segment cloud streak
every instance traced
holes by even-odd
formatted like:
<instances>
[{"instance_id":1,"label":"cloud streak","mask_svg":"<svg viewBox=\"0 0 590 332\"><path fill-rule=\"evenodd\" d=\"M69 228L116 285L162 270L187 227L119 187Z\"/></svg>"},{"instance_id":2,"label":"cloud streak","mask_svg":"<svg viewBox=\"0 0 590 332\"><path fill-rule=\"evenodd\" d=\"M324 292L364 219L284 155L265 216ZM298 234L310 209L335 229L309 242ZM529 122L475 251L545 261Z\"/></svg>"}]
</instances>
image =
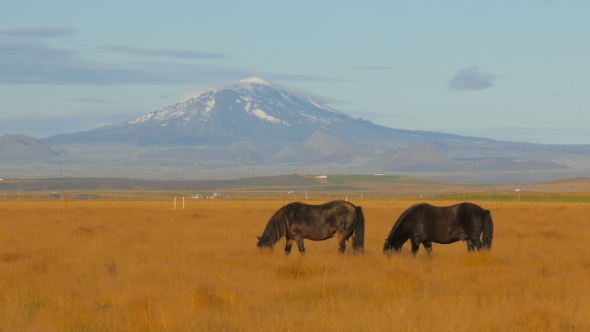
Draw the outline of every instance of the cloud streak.
<instances>
[{"instance_id":1,"label":"cloud streak","mask_svg":"<svg viewBox=\"0 0 590 332\"><path fill-rule=\"evenodd\" d=\"M351 67L356 70L373 71L387 71L395 69L393 68L395 67L385 66L354 66L356 67Z\"/></svg>"},{"instance_id":2,"label":"cloud streak","mask_svg":"<svg viewBox=\"0 0 590 332\"><path fill-rule=\"evenodd\" d=\"M114 52L118 52L135 55L146 56L154 56L167 57L179 59L220 59L228 57L228 55L221 53L216 52L198 51L179 50L163 49L147 49L113 45L106 45L101 47L103 49Z\"/></svg>"},{"instance_id":3,"label":"cloud streak","mask_svg":"<svg viewBox=\"0 0 590 332\"><path fill-rule=\"evenodd\" d=\"M83 97L79 97L81 98L71 98L67 99L68 101L81 102L87 103L102 104L118 104L114 102L109 100L97 98Z\"/></svg>"},{"instance_id":4,"label":"cloud streak","mask_svg":"<svg viewBox=\"0 0 590 332\"><path fill-rule=\"evenodd\" d=\"M448 84L449 88L455 91L483 90L492 87L496 76L494 75L483 73L480 70L478 66L473 65L463 69L458 70L457 74L454 76Z\"/></svg>"},{"instance_id":5,"label":"cloud streak","mask_svg":"<svg viewBox=\"0 0 590 332\"><path fill-rule=\"evenodd\" d=\"M59 134L83 131L95 129L104 126L127 121L144 113L136 109L114 109L110 108L106 109L79 111L67 114L29 114L22 116L4 117L0 119L0 135L5 133L14 134L23 134L32 136L38 138L43 138Z\"/></svg>"},{"instance_id":6,"label":"cloud streak","mask_svg":"<svg viewBox=\"0 0 590 332\"><path fill-rule=\"evenodd\" d=\"M231 81L255 76L282 81L340 81L337 79L314 75L282 74L271 74L264 72L239 69L210 64L179 63L171 62L137 62L125 64L111 64L85 60L79 57L78 53L72 50L53 47L38 41L28 41L0 38L0 84L96 85L141 84L176 84L203 85L215 83L222 81Z\"/></svg>"},{"instance_id":7,"label":"cloud streak","mask_svg":"<svg viewBox=\"0 0 590 332\"><path fill-rule=\"evenodd\" d=\"M19 37L42 38L70 36L71 36L77 33L77 30L73 28L63 27L41 27L37 28L10 29L0 30L0 35L11 37Z\"/></svg>"}]
</instances>

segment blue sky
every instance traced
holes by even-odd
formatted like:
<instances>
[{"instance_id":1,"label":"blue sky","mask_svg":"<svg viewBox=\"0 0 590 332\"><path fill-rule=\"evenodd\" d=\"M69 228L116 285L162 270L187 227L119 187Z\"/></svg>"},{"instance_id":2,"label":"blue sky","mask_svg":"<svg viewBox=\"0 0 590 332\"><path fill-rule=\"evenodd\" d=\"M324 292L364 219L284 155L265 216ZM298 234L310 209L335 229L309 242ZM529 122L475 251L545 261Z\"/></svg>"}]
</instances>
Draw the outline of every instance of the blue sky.
<instances>
[{"instance_id":1,"label":"blue sky","mask_svg":"<svg viewBox=\"0 0 590 332\"><path fill-rule=\"evenodd\" d=\"M22 133L41 138L60 133L87 130L122 121L176 103L189 93L208 85L256 76L322 95L327 105L354 116L366 118L378 124L395 128L429 130L504 140L562 144L590 144L590 1L513 1L304 1L290 2L266 1L150 2L105 0L100 2L60 1L33 1L3 1L0 13L0 133Z\"/></svg>"}]
</instances>

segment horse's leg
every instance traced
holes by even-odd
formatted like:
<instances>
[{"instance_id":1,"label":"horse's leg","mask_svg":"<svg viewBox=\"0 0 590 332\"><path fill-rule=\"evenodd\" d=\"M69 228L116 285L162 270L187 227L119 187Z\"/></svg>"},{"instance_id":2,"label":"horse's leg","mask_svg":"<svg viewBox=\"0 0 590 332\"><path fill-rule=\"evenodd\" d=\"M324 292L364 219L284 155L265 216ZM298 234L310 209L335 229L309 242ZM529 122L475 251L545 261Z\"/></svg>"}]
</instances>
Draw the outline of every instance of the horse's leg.
<instances>
[{"instance_id":1,"label":"horse's leg","mask_svg":"<svg viewBox=\"0 0 590 332\"><path fill-rule=\"evenodd\" d=\"M286 237L285 254L288 255L289 255L291 251L292 245L294 241L293 239L287 238Z\"/></svg>"},{"instance_id":2,"label":"horse's leg","mask_svg":"<svg viewBox=\"0 0 590 332\"><path fill-rule=\"evenodd\" d=\"M336 234L337 241L339 245L339 253L344 253L346 249L346 244L347 238L343 236L344 235L340 232L336 232L335 236Z\"/></svg>"},{"instance_id":3,"label":"horse's leg","mask_svg":"<svg viewBox=\"0 0 590 332\"><path fill-rule=\"evenodd\" d=\"M339 244L339 251L340 253L344 253L346 249L346 243L352 236L354 232L355 228L354 229L355 224L353 223L347 222L346 220L342 220L344 221L339 222L339 227L335 234L336 237Z\"/></svg>"},{"instance_id":4,"label":"horse's leg","mask_svg":"<svg viewBox=\"0 0 590 332\"><path fill-rule=\"evenodd\" d=\"M477 235L474 235L470 234L467 241L468 243L468 247L469 249L469 244L471 241L471 250L474 250L473 247L477 248L478 251L482 249L483 245L481 241Z\"/></svg>"},{"instance_id":5,"label":"horse's leg","mask_svg":"<svg viewBox=\"0 0 590 332\"><path fill-rule=\"evenodd\" d=\"M424 240L423 245L426 250L428 255L430 256L430 255L432 251L432 242L430 241L425 241Z\"/></svg>"},{"instance_id":6,"label":"horse's leg","mask_svg":"<svg viewBox=\"0 0 590 332\"><path fill-rule=\"evenodd\" d=\"M419 249L420 242L416 241L414 240L416 239L412 239L411 241L412 251L412 255L415 257Z\"/></svg>"},{"instance_id":7,"label":"horse's leg","mask_svg":"<svg viewBox=\"0 0 590 332\"><path fill-rule=\"evenodd\" d=\"M419 244L425 242L426 236L422 232L418 232L414 234L410 239L412 247L412 253L414 257L415 257L419 249Z\"/></svg>"},{"instance_id":8,"label":"horse's leg","mask_svg":"<svg viewBox=\"0 0 590 332\"><path fill-rule=\"evenodd\" d=\"M469 251L473 251L475 250L475 246L471 240L470 239L466 239L467 246L467 250Z\"/></svg>"},{"instance_id":9,"label":"horse's leg","mask_svg":"<svg viewBox=\"0 0 590 332\"><path fill-rule=\"evenodd\" d=\"M304 255L305 253L304 242L302 237L300 236L299 236L295 238L295 240L297 244L300 254Z\"/></svg>"}]
</instances>

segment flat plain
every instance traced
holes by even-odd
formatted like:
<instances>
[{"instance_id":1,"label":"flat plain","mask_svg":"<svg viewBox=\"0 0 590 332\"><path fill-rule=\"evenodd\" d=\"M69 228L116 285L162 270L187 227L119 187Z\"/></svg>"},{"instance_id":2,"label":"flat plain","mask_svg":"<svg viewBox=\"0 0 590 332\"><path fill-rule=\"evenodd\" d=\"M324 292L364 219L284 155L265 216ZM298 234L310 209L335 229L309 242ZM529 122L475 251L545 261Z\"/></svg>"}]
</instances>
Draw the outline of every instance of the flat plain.
<instances>
[{"instance_id":1,"label":"flat plain","mask_svg":"<svg viewBox=\"0 0 590 332\"><path fill-rule=\"evenodd\" d=\"M407 243L400 255L384 256L382 250L384 240L398 216L407 208L421 200L398 201L379 199L352 202L363 207L366 220L365 254L338 254L335 238L320 242L306 241L307 254L302 256L294 249L290 256L283 255L284 240L279 241L274 250L256 249L256 235L260 235L273 212L290 201L285 199L253 200L218 199L214 200L192 200L174 210L171 201L0 201L0 331L392 331L590 331L590 203L490 201L477 202L491 211L494 222L494 240L491 252L467 253L465 242L434 246L430 256L421 248L416 258L411 257ZM436 200L433 204L441 206L458 202Z\"/></svg>"}]
</instances>

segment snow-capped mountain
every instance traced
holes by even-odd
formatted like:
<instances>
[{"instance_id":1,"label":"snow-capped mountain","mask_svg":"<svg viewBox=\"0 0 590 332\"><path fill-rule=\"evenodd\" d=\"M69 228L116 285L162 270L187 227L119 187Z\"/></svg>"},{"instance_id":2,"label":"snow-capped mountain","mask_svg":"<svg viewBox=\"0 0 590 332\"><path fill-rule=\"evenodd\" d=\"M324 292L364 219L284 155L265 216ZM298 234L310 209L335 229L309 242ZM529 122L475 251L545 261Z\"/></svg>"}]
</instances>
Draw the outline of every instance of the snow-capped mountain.
<instances>
[{"instance_id":1,"label":"snow-capped mountain","mask_svg":"<svg viewBox=\"0 0 590 332\"><path fill-rule=\"evenodd\" d=\"M250 120L255 120L281 128L285 128L297 123L309 122L328 125L352 119L345 114L330 108L317 102L307 95L299 94L288 88L273 84L259 78L250 78L225 85L209 87L194 94L182 102L160 110L152 112L131 120L126 124L138 124L153 121L165 126L174 121L182 125L192 122L210 123L216 120L227 120L233 123L236 119L232 115Z\"/></svg>"},{"instance_id":2,"label":"snow-capped mountain","mask_svg":"<svg viewBox=\"0 0 590 332\"><path fill-rule=\"evenodd\" d=\"M400 130L380 126L366 120L353 117L322 104L312 95L287 86L272 83L259 78L251 78L235 82L207 87L179 103L141 116L126 122L100 128L86 132L58 135L42 140L48 145L87 142L124 142L145 145L207 145L228 144L239 141L253 141L262 143L301 142L318 130L346 140L363 141L388 140L402 140L406 142L420 142L435 138L441 139L464 140L468 138L455 135L430 132Z\"/></svg>"}]
</instances>

